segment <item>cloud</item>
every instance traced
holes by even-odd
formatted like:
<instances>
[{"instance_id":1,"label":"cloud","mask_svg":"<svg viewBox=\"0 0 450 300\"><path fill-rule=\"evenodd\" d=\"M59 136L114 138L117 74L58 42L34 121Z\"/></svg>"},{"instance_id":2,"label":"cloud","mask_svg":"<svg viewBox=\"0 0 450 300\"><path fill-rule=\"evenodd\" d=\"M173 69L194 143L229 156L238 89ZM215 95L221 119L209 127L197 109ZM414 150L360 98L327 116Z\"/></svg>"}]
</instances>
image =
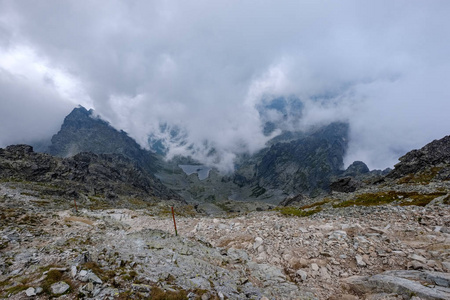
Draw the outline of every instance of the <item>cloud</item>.
<instances>
[{"instance_id":1,"label":"cloud","mask_svg":"<svg viewBox=\"0 0 450 300\"><path fill-rule=\"evenodd\" d=\"M162 138L169 149L168 155L188 154L224 170L231 170L236 153L259 150L269 138L263 134L264 122L283 120L285 128L300 130L338 120L349 121L351 129L350 145L346 161L365 160L371 167L382 168L393 165L400 154L448 134L450 122L444 111L449 108L449 93L445 83L450 70L448 58L450 26L446 13L450 5L447 1L424 2L420 1L342 1L338 3L317 1L137 1L45 1L27 2L2 0L0 4L0 98L2 110L0 146L29 138L30 110L42 118L38 120L42 126L33 136L49 136L55 132L70 105L82 104L91 108L116 127L127 131L145 148L150 134ZM260 107L279 97L300 99L303 103L301 115L291 110L289 122L275 111L261 114ZM184 141L170 137L170 129L179 129Z\"/></svg>"}]
</instances>

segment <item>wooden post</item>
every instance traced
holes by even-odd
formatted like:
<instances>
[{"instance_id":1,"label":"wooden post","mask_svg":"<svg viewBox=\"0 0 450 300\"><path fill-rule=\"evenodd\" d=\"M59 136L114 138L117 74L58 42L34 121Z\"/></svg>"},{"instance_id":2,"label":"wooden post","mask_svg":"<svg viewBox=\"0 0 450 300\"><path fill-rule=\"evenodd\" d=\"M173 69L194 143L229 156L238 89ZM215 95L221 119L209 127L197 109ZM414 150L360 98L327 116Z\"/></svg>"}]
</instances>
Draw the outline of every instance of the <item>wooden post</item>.
<instances>
[{"instance_id":1,"label":"wooden post","mask_svg":"<svg viewBox=\"0 0 450 300\"><path fill-rule=\"evenodd\" d=\"M175 219L174 210L173 206L171 207L173 219L175 229L176 237L178 235L177 232L176 222Z\"/></svg>"},{"instance_id":2,"label":"wooden post","mask_svg":"<svg viewBox=\"0 0 450 300\"><path fill-rule=\"evenodd\" d=\"M75 208L76 212L78 212L77 205L75 197L74 200Z\"/></svg>"}]
</instances>

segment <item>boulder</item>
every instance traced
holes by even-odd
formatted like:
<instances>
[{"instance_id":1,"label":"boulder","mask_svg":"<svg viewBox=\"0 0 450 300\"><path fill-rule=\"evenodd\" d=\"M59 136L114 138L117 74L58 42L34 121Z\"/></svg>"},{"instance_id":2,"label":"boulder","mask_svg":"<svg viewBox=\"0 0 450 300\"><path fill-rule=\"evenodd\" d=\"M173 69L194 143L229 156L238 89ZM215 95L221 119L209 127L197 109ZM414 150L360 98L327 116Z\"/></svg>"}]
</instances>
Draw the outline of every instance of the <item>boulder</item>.
<instances>
[{"instance_id":1,"label":"boulder","mask_svg":"<svg viewBox=\"0 0 450 300\"><path fill-rule=\"evenodd\" d=\"M333 191L339 192L348 193L356 191L357 188L361 186L361 183L355 179L351 177L345 177L331 183L330 186L330 190Z\"/></svg>"},{"instance_id":2,"label":"boulder","mask_svg":"<svg viewBox=\"0 0 450 300\"><path fill-rule=\"evenodd\" d=\"M51 285L51 290L53 294L58 295L63 294L69 290L70 288L70 287L66 282L62 281L55 283Z\"/></svg>"}]
</instances>

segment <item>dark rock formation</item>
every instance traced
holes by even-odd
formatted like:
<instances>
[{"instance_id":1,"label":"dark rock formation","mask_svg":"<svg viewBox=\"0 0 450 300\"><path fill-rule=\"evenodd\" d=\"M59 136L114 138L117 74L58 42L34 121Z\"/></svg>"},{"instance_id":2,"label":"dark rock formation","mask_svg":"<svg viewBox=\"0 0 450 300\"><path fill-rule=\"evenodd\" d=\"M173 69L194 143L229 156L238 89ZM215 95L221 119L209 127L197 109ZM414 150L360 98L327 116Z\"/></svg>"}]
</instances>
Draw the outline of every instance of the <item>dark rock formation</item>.
<instances>
[{"instance_id":1,"label":"dark rock formation","mask_svg":"<svg viewBox=\"0 0 450 300\"><path fill-rule=\"evenodd\" d=\"M90 152L98 154L121 154L137 164L141 168L151 174L154 174L159 168L160 161L155 154L143 149L137 144L135 140L128 136L126 132L117 130L101 119L94 116L92 110L89 111L80 106L72 111L65 119L59 132L52 137L52 144L49 148L49 153L56 156L63 157L69 157L81 152Z\"/></svg>"},{"instance_id":2,"label":"dark rock formation","mask_svg":"<svg viewBox=\"0 0 450 300\"><path fill-rule=\"evenodd\" d=\"M288 197L279 204L279 206L285 206L283 207L290 206L302 206L309 203L310 201L310 199L304 195L303 194L299 194L293 197Z\"/></svg>"},{"instance_id":3,"label":"dark rock formation","mask_svg":"<svg viewBox=\"0 0 450 300\"><path fill-rule=\"evenodd\" d=\"M356 191L357 188L361 186L361 183L355 179L351 177L344 177L346 178L341 178L331 183L330 186L331 191L341 192L348 193Z\"/></svg>"},{"instance_id":4,"label":"dark rock formation","mask_svg":"<svg viewBox=\"0 0 450 300\"><path fill-rule=\"evenodd\" d=\"M69 158L63 159L46 154L33 152L33 147L26 145L14 145L0 150L0 178L8 180L23 180L33 182L48 182L64 193L82 193L109 198L114 198L118 195L148 197L155 197L166 200L171 199L182 201L181 197L166 187L155 177L138 168L128 159L118 154L98 154L83 152Z\"/></svg>"},{"instance_id":5,"label":"dark rock formation","mask_svg":"<svg viewBox=\"0 0 450 300\"><path fill-rule=\"evenodd\" d=\"M412 150L400 158L400 162L396 164L394 169L386 176L389 178L398 179L407 175L426 171L433 167L436 167L435 171L440 180L446 180L450 179L450 136L447 136L439 140L435 140L418 150Z\"/></svg>"},{"instance_id":6,"label":"dark rock formation","mask_svg":"<svg viewBox=\"0 0 450 300\"><path fill-rule=\"evenodd\" d=\"M343 159L347 146L348 124L340 123L333 123L303 138L285 143L279 143L272 145L268 151L264 154L260 162L256 167L256 179L260 186L273 189L279 189L290 194L305 193L313 196L323 191L328 191L331 177L339 172L343 164Z\"/></svg>"},{"instance_id":7,"label":"dark rock formation","mask_svg":"<svg viewBox=\"0 0 450 300\"><path fill-rule=\"evenodd\" d=\"M360 161L355 161L344 171L343 176L349 176L354 177L360 175L369 173L370 171L366 164L364 162Z\"/></svg>"}]
</instances>

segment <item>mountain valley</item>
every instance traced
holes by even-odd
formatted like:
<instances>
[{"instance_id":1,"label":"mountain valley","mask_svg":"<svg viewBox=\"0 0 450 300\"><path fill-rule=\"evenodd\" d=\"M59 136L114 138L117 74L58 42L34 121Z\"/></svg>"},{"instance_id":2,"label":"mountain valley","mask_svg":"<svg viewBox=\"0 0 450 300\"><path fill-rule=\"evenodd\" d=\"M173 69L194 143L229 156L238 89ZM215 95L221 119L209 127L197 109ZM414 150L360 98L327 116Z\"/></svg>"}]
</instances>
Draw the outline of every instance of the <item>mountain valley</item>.
<instances>
[{"instance_id":1,"label":"mountain valley","mask_svg":"<svg viewBox=\"0 0 450 300\"><path fill-rule=\"evenodd\" d=\"M347 145L348 124L336 123L301 134L286 134L273 140L268 147L253 155L244 155L237 160L235 174L223 174L182 156L166 162L160 155L143 149L124 132L118 131L83 108L76 108L66 119L59 133L53 137L48 153L36 153L29 145L13 145L0 150L0 297L12 299L143 299L350 299L450 299L450 135L432 142L420 149L407 152L393 170L369 170L363 162L354 162L345 170L341 170ZM183 170L179 165L193 166Z\"/></svg>"}]
</instances>

